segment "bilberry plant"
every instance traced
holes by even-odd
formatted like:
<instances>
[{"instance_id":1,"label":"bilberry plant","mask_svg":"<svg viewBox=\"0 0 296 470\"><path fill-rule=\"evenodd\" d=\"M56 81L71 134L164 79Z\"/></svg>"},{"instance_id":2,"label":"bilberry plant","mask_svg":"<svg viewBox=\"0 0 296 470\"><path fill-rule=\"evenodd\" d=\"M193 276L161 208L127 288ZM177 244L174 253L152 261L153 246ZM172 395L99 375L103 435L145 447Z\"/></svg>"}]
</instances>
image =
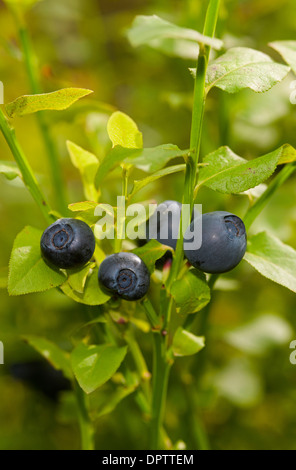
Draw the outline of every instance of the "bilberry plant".
<instances>
[{"instance_id":1,"label":"bilberry plant","mask_svg":"<svg viewBox=\"0 0 296 470\"><path fill-rule=\"evenodd\" d=\"M76 399L82 449L94 449L94 434L93 411L86 396L97 390L119 371L127 390L139 389L136 404L148 418L150 427L149 449L174 448L164 424L170 371L178 357L196 354L206 345L206 338L192 331L191 327L197 311L206 319L213 289L219 275L236 267L243 258L264 276L296 292L296 278L291 267L296 261L296 251L264 231L256 234L251 232L251 226L275 192L295 172L296 150L287 144L263 156L248 160L236 155L228 146L222 146L208 155L202 155L203 118L208 96L215 86L220 92L237 93L246 88L259 93L267 91L285 78L291 69L291 41L271 43L288 65L273 61L267 54L245 47L235 47L222 52L223 42L215 37L220 0L209 0L202 33L178 27L156 16L137 16L128 32L129 41L134 46L157 43L165 51L167 35L180 45L187 41L196 43L197 65L191 71L194 89L190 140L185 151L170 143L151 148L143 147L142 135L134 121L118 110L110 115L107 126L112 147L103 159L71 142L67 143L71 160L81 174L86 201L65 205L66 193L56 147L50 133L46 114L48 109L63 110L92 91L78 88L65 88L48 94L42 93L38 71L34 66L34 50L30 41L21 2L7 3L14 14L32 94L17 98L0 110L0 129L15 160L15 164L7 163L2 173L9 179L20 177L38 206L45 222L43 231L28 225L18 234L13 244L9 267L8 290L10 295L23 295L55 288L75 302L97 308L98 317L87 325L100 332L99 338L107 338L106 342L96 342L90 334L73 343L72 349L67 351L45 338L28 337L27 341L70 381ZM95 210L98 205L109 202L100 200L106 177L115 169L120 169L122 177L122 195L127 206L136 193L155 181L176 173L184 173L183 191L179 201L158 201L164 210L171 204L178 215L178 224L188 227L202 219L202 244L197 250L183 249L186 240L168 218L165 238L159 232L140 247L130 243L115 223L113 243L104 244L94 236L93 231L96 221ZM13 118L35 112L50 162L53 208L35 175L13 129ZM204 216L191 216L194 203L198 201L200 188L205 187L217 192L217 207L220 194L244 194L267 180L268 184L263 193L251 203L245 214L234 215L224 206L223 211L211 212L205 207ZM147 361L130 320L146 314L146 322L133 322L138 328L150 335L154 345L152 361ZM169 249L173 257L163 270L155 270L155 264ZM145 177L134 181L132 175L134 168L146 172ZM183 215L182 206L189 205L191 210ZM175 164L171 161L178 157L185 161ZM281 259L285 259L284 266L278 266ZM271 178L279 164L281 169Z\"/></svg>"}]
</instances>

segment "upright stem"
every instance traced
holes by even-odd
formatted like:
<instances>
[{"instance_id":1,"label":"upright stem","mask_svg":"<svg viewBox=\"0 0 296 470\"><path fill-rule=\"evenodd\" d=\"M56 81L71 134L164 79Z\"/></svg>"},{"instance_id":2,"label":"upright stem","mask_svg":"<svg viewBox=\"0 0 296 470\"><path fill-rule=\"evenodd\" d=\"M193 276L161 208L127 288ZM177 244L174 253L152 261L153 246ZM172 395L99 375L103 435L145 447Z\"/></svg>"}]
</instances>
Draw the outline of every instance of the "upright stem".
<instances>
[{"instance_id":1,"label":"upright stem","mask_svg":"<svg viewBox=\"0 0 296 470\"><path fill-rule=\"evenodd\" d=\"M114 240L114 249L116 253L121 251L123 239L126 237L125 230L125 224L126 206L128 199L128 170L123 164L122 169L122 185L121 200L124 200L124 214L122 213L122 209L121 204L117 208L117 213L116 236Z\"/></svg>"},{"instance_id":2,"label":"upright stem","mask_svg":"<svg viewBox=\"0 0 296 470\"><path fill-rule=\"evenodd\" d=\"M183 259L183 245L182 226L189 226L193 205L193 194L197 178L197 171L200 152L201 137L206 95L205 90L206 73L209 59L210 47L201 45L198 59L194 91L194 99L190 140L190 148L193 150L187 159L183 198L182 203L190 206L190 211L184 216L188 219L183 221L183 216L181 212L180 231L173 262L166 286L169 292L172 284L178 277ZM170 342L161 334L154 334L154 340L155 344L154 349L153 383L152 406L151 439L151 449L159 449L160 445L160 433L164 413L168 382L171 365L167 356L167 348ZM214 37L217 22L220 0L210 0L205 21L204 34L211 37ZM173 303L171 296L169 294L166 299L166 308L164 314L164 323L167 330L170 326Z\"/></svg>"},{"instance_id":3,"label":"upright stem","mask_svg":"<svg viewBox=\"0 0 296 470\"><path fill-rule=\"evenodd\" d=\"M161 435L166 399L169 375L171 364L166 357L166 353L164 337L160 333L156 333L153 335L154 341L153 368L152 375L153 379L151 416L150 441L150 450L157 450L161 449Z\"/></svg>"},{"instance_id":4,"label":"upright stem","mask_svg":"<svg viewBox=\"0 0 296 470\"><path fill-rule=\"evenodd\" d=\"M211 47L201 44L197 63L194 90L193 106L190 139L190 148L192 152L188 159L186 166L184 189L182 204L190 205L190 212L185 214L187 220L183 220L183 216L181 213L180 232L176 248L175 256L168 281L168 288L169 288L179 272L183 257L183 238L181 228L189 226L194 200L194 190L198 177L198 165L200 153L202 129L204 114L206 97L205 86L207 69L209 60L209 56ZM209 37L213 37L215 33L219 10L220 0L210 0L206 16L203 34Z\"/></svg>"},{"instance_id":5,"label":"upright stem","mask_svg":"<svg viewBox=\"0 0 296 470\"><path fill-rule=\"evenodd\" d=\"M142 389L146 398L148 402L150 398L150 377L151 375L149 371L145 360L139 345L131 331L127 331L124 337L129 347L130 352L133 358L141 380Z\"/></svg>"},{"instance_id":6,"label":"upright stem","mask_svg":"<svg viewBox=\"0 0 296 470\"><path fill-rule=\"evenodd\" d=\"M64 213L67 209L65 190L65 186L63 179L57 151L55 144L50 133L49 127L44 112L40 111L36 115L41 134L43 138L48 158L52 183L56 200L58 210ZM27 28L23 21L19 19L18 15L14 14L16 25L18 29L19 38L22 48L25 65L26 70L31 91L32 94L38 94L42 93L42 89L39 76L36 57L28 32Z\"/></svg>"},{"instance_id":7,"label":"upright stem","mask_svg":"<svg viewBox=\"0 0 296 470\"><path fill-rule=\"evenodd\" d=\"M147 317L151 325L154 330L159 330L161 326L161 318L158 317L152 304L148 297L144 297L146 298L142 301L142 304L145 310L146 314Z\"/></svg>"},{"instance_id":8,"label":"upright stem","mask_svg":"<svg viewBox=\"0 0 296 470\"><path fill-rule=\"evenodd\" d=\"M0 129L2 132L18 166L22 174L23 180L26 186L30 192L39 207L45 218L48 223L52 223L55 219L49 214L51 209L46 199L39 186L35 176L24 153L17 140L15 134L14 129L11 128L2 110L0 108Z\"/></svg>"},{"instance_id":9,"label":"upright stem","mask_svg":"<svg viewBox=\"0 0 296 470\"><path fill-rule=\"evenodd\" d=\"M86 396L82 389L81 389L79 385L75 380L74 386L77 406L78 412L78 419L81 437L81 450L95 450L94 439L94 431L93 426L90 420L89 415L87 408L86 401Z\"/></svg>"},{"instance_id":10,"label":"upright stem","mask_svg":"<svg viewBox=\"0 0 296 470\"><path fill-rule=\"evenodd\" d=\"M193 169L194 173L191 179L190 198L189 203L192 203L192 197L197 177L198 164L200 153L202 127L204 114L206 95L205 89L206 75L211 47L206 45L201 45L197 65L195 82L194 95L192 118L190 141L190 148L193 149L193 153L192 157L194 162ZM203 34L212 38L215 33L219 10L220 0L210 0L210 1L206 16Z\"/></svg>"}]
</instances>

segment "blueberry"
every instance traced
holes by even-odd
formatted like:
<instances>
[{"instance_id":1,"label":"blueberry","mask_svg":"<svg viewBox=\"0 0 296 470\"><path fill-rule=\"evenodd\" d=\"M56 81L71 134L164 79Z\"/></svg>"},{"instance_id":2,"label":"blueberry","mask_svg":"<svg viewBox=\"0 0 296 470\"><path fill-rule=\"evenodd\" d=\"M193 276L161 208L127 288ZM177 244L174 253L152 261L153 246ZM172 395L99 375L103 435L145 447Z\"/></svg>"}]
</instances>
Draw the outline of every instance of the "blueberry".
<instances>
[{"instance_id":1,"label":"blueberry","mask_svg":"<svg viewBox=\"0 0 296 470\"><path fill-rule=\"evenodd\" d=\"M65 269L78 268L82 266L92 258L95 248L95 239L91 228L84 222L76 219L68 218L58 220L47 228L42 235L40 244L41 248L41 252L45 260L54 266Z\"/></svg>"},{"instance_id":2,"label":"blueberry","mask_svg":"<svg viewBox=\"0 0 296 470\"><path fill-rule=\"evenodd\" d=\"M245 253L246 249L247 239L245 227L243 221L238 217L228 212L220 211L207 213L201 215L201 219L197 217L191 224L190 229L193 232L193 224L202 220L202 243L200 248L195 250L191 250L184 246L185 256L192 265L202 271L208 273L221 273L229 271L238 265ZM184 237L184 242L189 244L190 238L188 230Z\"/></svg>"},{"instance_id":3,"label":"blueberry","mask_svg":"<svg viewBox=\"0 0 296 470\"><path fill-rule=\"evenodd\" d=\"M157 206L156 210L147 222L146 227L146 236L147 240L154 239L158 240L162 244L169 246L175 250L176 248L178 237L179 232L180 220L182 208L182 204L179 202L171 200L167 200Z\"/></svg>"},{"instance_id":4,"label":"blueberry","mask_svg":"<svg viewBox=\"0 0 296 470\"><path fill-rule=\"evenodd\" d=\"M100 265L98 275L100 286L105 292L112 295L116 295L126 300L132 301L141 299L147 293L150 283L150 275L147 266L136 254L124 252L109 255Z\"/></svg>"},{"instance_id":5,"label":"blueberry","mask_svg":"<svg viewBox=\"0 0 296 470\"><path fill-rule=\"evenodd\" d=\"M174 249L176 248L177 241L179 228L180 218L182 208L182 204L176 201L167 200L158 205L154 213L147 222L146 229L146 236L147 240L154 239L158 240L162 244L166 245Z\"/></svg>"}]
</instances>

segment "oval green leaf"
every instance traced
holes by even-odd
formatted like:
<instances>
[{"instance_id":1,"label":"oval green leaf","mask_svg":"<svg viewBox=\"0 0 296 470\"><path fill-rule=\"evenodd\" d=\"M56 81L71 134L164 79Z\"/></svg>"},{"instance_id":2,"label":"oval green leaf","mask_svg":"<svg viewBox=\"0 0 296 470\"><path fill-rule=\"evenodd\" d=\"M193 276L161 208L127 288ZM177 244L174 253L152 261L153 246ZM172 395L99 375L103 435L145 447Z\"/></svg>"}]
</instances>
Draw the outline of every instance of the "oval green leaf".
<instances>
[{"instance_id":1,"label":"oval green leaf","mask_svg":"<svg viewBox=\"0 0 296 470\"><path fill-rule=\"evenodd\" d=\"M146 265L151 274L155 269L155 262L163 256L168 250L173 251L170 247L163 245L156 240L150 240L147 244L140 248L136 248L133 252L134 253L141 258Z\"/></svg>"},{"instance_id":2,"label":"oval green leaf","mask_svg":"<svg viewBox=\"0 0 296 470\"><path fill-rule=\"evenodd\" d=\"M139 130L135 122L127 115L119 111L115 111L111 116L108 121L107 127L107 131L110 139L114 147L118 145L125 148L143 148L143 141L142 134Z\"/></svg>"},{"instance_id":3,"label":"oval green leaf","mask_svg":"<svg viewBox=\"0 0 296 470\"><path fill-rule=\"evenodd\" d=\"M173 352L175 356L184 356L193 355L197 353L204 348L205 344L205 338L196 336L190 332L185 330L180 327L178 327L174 336L172 346Z\"/></svg>"},{"instance_id":4,"label":"oval green leaf","mask_svg":"<svg viewBox=\"0 0 296 470\"><path fill-rule=\"evenodd\" d=\"M248 88L256 92L263 92L267 91L286 77L290 70L287 66L274 62L269 56L259 51L253 49L242 47L230 48L224 55L211 62L207 70L206 83L206 92L208 93L212 87L217 87L229 93L236 93L244 88ZM193 71L194 75L197 72Z\"/></svg>"},{"instance_id":5,"label":"oval green leaf","mask_svg":"<svg viewBox=\"0 0 296 470\"><path fill-rule=\"evenodd\" d=\"M33 227L27 226L18 234L14 242L9 264L8 291L10 295L21 295L36 292L44 291L61 285L65 280L66 276L61 271L53 269L46 264L41 255L40 248L40 239L42 235L42 231Z\"/></svg>"},{"instance_id":6,"label":"oval green leaf","mask_svg":"<svg viewBox=\"0 0 296 470\"><path fill-rule=\"evenodd\" d=\"M71 358L72 369L79 384L84 391L89 394L98 388L110 379L115 373L124 359L127 352L127 347L119 347L105 344L103 345L91 345L89 346L81 343L72 351Z\"/></svg>"},{"instance_id":7,"label":"oval green leaf","mask_svg":"<svg viewBox=\"0 0 296 470\"><path fill-rule=\"evenodd\" d=\"M224 43L221 40L205 36L197 31L179 26L169 22L155 15L149 16L140 15L135 18L131 27L127 33L128 39L133 47L137 47L142 45L146 45L160 50L171 55L175 55L186 58L191 58L196 59L199 51L197 44L205 44L220 50ZM188 49L189 46L190 54L187 53L184 57L184 49ZM195 45L195 51L193 50L192 45Z\"/></svg>"},{"instance_id":8,"label":"oval green leaf","mask_svg":"<svg viewBox=\"0 0 296 470\"><path fill-rule=\"evenodd\" d=\"M137 149L133 148L125 148L118 145L112 149L104 159L100 166L96 175L95 182L96 188L98 188L106 176L123 162L127 164L131 165L148 173L156 172L162 168L171 160L178 157L188 158L189 150L180 150L176 145L170 144L166 144L152 148Z\"/></svg>"},{"instance_id":9,"label":"oval green leaf","mask_svg":"<svg viewBox=\"0 0 296 470\"><path fill-rule=\"evenodd\" d=\"M56 369L62 371L66 378L72 379L73 376L70 359L70 354L63 350L55 344L48 340L40 337L29 335L22 338L39 353Z\"/></svg>"},{"instance_id":10,"label":"oval green leaf","mask_svg":"<svg viewBox=\"0 0 296 470\"><path fill-rule=\"evenodd\" d=\"M278 164L288 163L296 160L296 150L289 145L285 145L264 156L248 161L237 155L228 147L222 147L206 156L203 161L208 165L201 168L199 174L199 186L204 185L219 192L229 194L237 194L248 190L257 186L267 180L274 172Z\"/></svg>"},{"instance_id":11,"label":"oval green leaf","mask_svg":"<svg viewBox=\"0 0 296 470\"><path fill-rule=\"evenodd\" d=\"M67 141L67 146L70 156L72 163L80 172L83 184L85 197L91 201L97 201L98 197L98 192L96 189L94 184L95 176L99 166L99 162L96 156L70 141Z\"/></svg>"},{"instance_id":12,"label":"oval green leaf","mask_svg":"<svg viewBox=\"0 0 296 470\"><path fill-rule=\"evenodd\" d=\"M42 94L28 95L21 96L12 102L6 105L6 111L9 117L12 118L17 116L21 116L45 110L64 110L68 108L79 99L92 93L91 90L76 88L66 88L54 92Z\"/></svg>"},{"instance_id":13,"label":"oval green leaf","mask_svg":"<svg viewBox=\"0 0 296 470\"><path fill-rule=\"evenodd\" d=\"M296 41L290 40L284 40L280 41L276 41L269 44L270 48L271 47L279 53L287 64L291 67L294 73L296 74Z\"/></svg>"},{"instance_id":14,"label":"oval green leaf","mask_svg":"<svg viewBox=\"0 0 296 470\"><path fill-rule=\"evenodd\" d=\"M204 274L196 270L189 270L182 278L174 282L171 288L171 294L175 300L178 313L182 315L192 314L199 311L210 301L211 293Z\"/></svg>"},{"instance_id":15,"label":"oval green leaf","mask_svg":"<svg viewBox=\"0 0 296 470\"><path fill-rule=\"evenodd\" d=\"M267 278L289 289L294 292L296 292L296 251L290 246L285 244L274 236L266 232L262 232L249 238L247 250L244 259L262 275Z\"/></svg>"},{"instance_id":16,"label":"oval green leaf","mask_svg":"<svg viewBox=\"0 0 296 470\"><path fill-rule=\"evenodd\" d=\"M68 281L61 286L61 289L65 294L76 302L88 305L101 305L107 302L110 297L104 294L101 290L99 286L98 279L98 270L97 266L94 270L90 269L88 277L84 281L84 289L82 293L77 291L71 286L71 282Z\"/></svg>"}]
</instances>

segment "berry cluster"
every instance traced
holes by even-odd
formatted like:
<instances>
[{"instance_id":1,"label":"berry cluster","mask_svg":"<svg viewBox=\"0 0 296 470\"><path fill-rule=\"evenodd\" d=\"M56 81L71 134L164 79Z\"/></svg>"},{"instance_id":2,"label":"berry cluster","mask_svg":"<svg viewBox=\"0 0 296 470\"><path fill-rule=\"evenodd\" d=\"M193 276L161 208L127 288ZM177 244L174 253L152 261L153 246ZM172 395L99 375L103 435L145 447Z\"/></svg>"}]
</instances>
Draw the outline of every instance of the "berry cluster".
<instances>
[{"instance_id":1,"label":"berry cluster","mask_svg":"<svg viewBox=\"0 0 296 470\"><path fill-rule=\"evenodd\" d=\"M184 236L184 253L186 258L192 266L206 273L224 273L237 266L245 254L247 238L244 223L239 217L228 212L217 211L201 215L193 213L191 224ZM95 239L92 231L86 223L76 219L66 218L58 220L46 229L41 238L41 251L44 258L48 263L56 267L66 269L78 269L91 260L95 249ZM131 301L141 299L147 293L150 283L150 276L147 266L135 253L122 252L109 255L100 265L98 274L99 284L104 292ZM155 226L156 239L161 243L175 249L177 242L177 237L181 214L182 205L175 201L165 201L157 207L157 212L161 214L167 211L178 216L165 219L167 224L166 231L167 235L164 239L161 234L161 217L151 218L150 223ZM202 223L202 243L198 249L187 249L190 239L190 233L193 233L194 224ZM147 223L146 238L150 239L148 225Z\"/></svg>"}]
</instances>

